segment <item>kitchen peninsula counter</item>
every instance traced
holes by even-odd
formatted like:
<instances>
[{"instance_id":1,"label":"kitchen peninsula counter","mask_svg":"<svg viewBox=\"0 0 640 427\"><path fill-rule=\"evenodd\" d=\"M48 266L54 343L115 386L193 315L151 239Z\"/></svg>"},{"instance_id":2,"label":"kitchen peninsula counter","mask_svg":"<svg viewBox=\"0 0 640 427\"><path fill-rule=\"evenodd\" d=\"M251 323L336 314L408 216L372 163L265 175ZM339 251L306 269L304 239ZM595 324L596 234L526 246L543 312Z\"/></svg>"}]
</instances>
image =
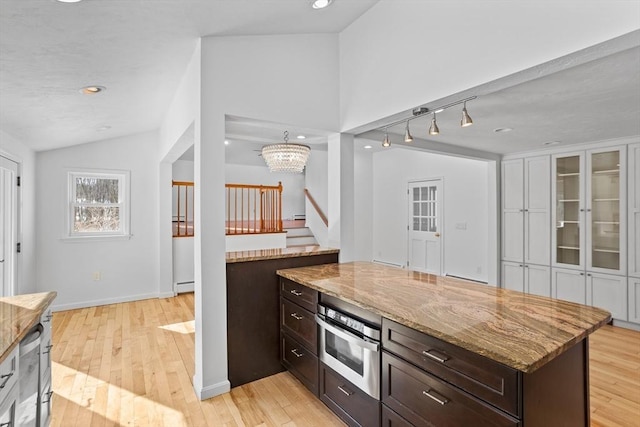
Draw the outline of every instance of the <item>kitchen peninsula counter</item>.
<instances>
[{"instance_id":1,"label":"kitchen peninsula counter","mask_svg":"<svg viewBox=\"0 0 640 427\"><path fill-rule=\"evenodd\" d=\"M0 364L20 342L34 325L36 325L44 311L57 296L57 292L47 292L43 293L27 294L0 298Z\"/></svg>"},{"instance_id":2,"label":"kitchen peninsula counter","mask_svg":"<svg viewBox=\"0 0 640 427\"><path fill-rule=\"evenodd\" d=\"M226 260L227 264L231 263L277 259L291 258L339 253L339 249L322 247L315 245L308 245L310 246L305 246L281 248L254 250L244 251L226 252Z\"/></svg>"},{"instance_id":3,"label":"kitchen peninsula counter","mask_svg":"<svg viewBox=\"0 0 640 427\"><path fill-rule=\"evenodd\" d=\"M525 373L532 373L569 349L610 320L610 313L600 309L564 301L497 288L450 277L443 277L365 262L320 265L292 269L278 270L278 275L378 314L386 318Z\"/></svg>"}]
</instances>

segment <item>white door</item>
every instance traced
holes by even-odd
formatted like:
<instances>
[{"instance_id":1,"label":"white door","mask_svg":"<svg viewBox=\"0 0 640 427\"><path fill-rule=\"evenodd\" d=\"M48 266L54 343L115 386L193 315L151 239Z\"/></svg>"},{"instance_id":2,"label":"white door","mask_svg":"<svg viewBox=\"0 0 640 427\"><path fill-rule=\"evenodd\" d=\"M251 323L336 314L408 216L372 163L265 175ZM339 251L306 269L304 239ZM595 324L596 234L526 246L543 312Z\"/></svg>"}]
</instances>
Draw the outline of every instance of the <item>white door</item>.
<instances>
[{"instance_id":1,"label":"white door","mask_svg":"<svg viewBox=\"0 0 640 427\"><path fill-rule=\"evenodd\" d=\"M16 258L17 232L17 174L18 164L4 157L0 156L0 297L16 295Z\"/></svg>"},{"instance_id":2,"label":"white door","mask_svg":"<svg viewBox=\"0 0 640 427\"><path fill-rule=\"evenodd\" d=\"M408 243L408 267L414 270L438 275L442 275L442 235L443 229L442 182L441 178L432 180L409 183L408 198L409 208Z\"/></svg>"}]
</instances>

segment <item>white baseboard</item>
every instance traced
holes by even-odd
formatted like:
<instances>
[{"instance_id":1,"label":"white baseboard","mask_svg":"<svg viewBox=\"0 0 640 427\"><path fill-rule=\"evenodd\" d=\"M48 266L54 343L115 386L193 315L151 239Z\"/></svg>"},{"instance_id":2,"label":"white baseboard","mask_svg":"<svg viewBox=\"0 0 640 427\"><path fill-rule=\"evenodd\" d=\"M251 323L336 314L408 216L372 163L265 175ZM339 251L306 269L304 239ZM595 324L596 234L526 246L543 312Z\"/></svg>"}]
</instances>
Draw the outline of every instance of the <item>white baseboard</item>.
<instances>
[{"instance_id":1,"label":"white baseboard","mask_svg":"<svg viewBox=\"0 0 640 427\"><path fill-rule=\"evenodd\" d=\"M87 301L65 304L52 304L51 308L53 312L91 307L128 302L155 298L174 297L173 291L169 293L164 293L160 294L156 293L132 295L112 298L108 298L97 300Z\"/></svg>"},{"instance_id":2,"label":"white baseboard","mask_svg":"<svg viewBox=\"0 0 640 427\"><path fill-rule=\"evenodd\" d=\"M176 293L172 291L168 291L170 292L162 292L157 295L158 298L171 298L176 296Z\"/></svg>"},{"instance_id":3,"label":"white baseboard","mask_svg":"<svg viewBox=\"0 0 640 427\"><path fill-rule=\"evenodd\" d=\"M192 281L188 282L174 282L173 287L174 290L176 294L186 292L194 292L194 283L195 282Z\"/></svg>"},{"instance_id":4,"label":"white baseboard","mask_svg":"<svg viewBox=\"0 0 640 427\"><path fill-rule=\"evenodd\" d=\"M615 326L633 330L638 331L640 331L640 324L624 321L614 319L613 322L613 326Z\"/></svg>"},{"instance_id":5,"label":"white baseboard","mask_svg":"<svg viewBox=\"0 0 640 427\"><path fill-rule=\"evenodd\" d=\"M208 399L230 391L230 382L227 380L215 384L204 387L200 390L197 390L194 384L194 389L197 396L202 400Z\"/></svg>"}]
</instances>

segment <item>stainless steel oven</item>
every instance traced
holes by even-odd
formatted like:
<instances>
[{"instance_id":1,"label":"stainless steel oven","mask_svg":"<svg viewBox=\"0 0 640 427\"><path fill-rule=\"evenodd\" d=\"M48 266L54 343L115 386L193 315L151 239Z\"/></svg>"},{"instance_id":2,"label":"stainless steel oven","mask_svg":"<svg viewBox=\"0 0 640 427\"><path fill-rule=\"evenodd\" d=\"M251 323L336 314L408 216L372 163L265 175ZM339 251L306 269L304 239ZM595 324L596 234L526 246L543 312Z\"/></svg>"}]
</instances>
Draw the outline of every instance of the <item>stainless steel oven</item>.
<instances>
[{"instance_id":1,"label":"stainless steel oven","mask_svg":"<svg viewBox=\"0 0 640 427\"><path fill-rule=\"evenodd\" d=\"M380 396L380 365L381 361L380 338L380 329L353 317L348 314L326 306L319 304L316 319L319 329L320 346L318 352L320 360L370 396L379 400Z\"/></svg>"}]
</instances>

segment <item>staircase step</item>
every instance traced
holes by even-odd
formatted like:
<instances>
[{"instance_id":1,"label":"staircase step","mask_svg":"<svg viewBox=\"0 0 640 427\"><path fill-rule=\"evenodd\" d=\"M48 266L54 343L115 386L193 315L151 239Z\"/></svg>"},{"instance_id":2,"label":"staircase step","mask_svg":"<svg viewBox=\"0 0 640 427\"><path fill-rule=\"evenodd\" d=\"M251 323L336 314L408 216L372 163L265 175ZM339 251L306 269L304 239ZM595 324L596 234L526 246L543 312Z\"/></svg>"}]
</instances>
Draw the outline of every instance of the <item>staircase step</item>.
<instances>
[{"instance_id":1,"label":"staircase step","mask_svg":"<svg viewBox=\"0 0 640 427\"><path fill-rule=\"evenodd\" d=\"M283 230L287 232L287 237L308 236L313 236L313 234L308 227L302 227L300 228L291 228L285 229Z\"/></svg>"},{"instance_id":2,"label":"staircase step","mask_svg":"<svg viewBox=\"0 0 640 427\"><path fill-rule=\"evenodd\" d=\"M287 243L287 247L294 246L316 245L318 243L313 235L307 235L305 236L299 236L287 237L286 241Z\"/></svg>"}]
</instances>

